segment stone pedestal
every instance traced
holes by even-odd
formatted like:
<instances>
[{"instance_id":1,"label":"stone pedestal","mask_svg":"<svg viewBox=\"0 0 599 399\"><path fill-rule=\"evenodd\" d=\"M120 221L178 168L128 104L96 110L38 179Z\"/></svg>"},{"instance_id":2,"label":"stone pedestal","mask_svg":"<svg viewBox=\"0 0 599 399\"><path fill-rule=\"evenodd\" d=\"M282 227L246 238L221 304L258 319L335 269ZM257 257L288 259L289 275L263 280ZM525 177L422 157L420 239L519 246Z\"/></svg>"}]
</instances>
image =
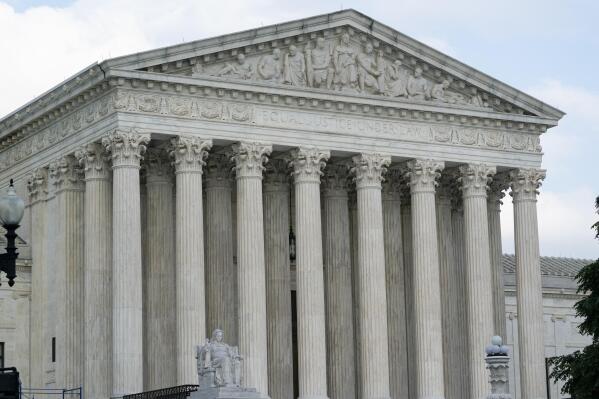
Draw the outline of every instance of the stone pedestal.
<instances>
[{"instance_id":1,"label":"stone pedestal","mask_svg":"<svg viewBox=\"0 0 599 399\"><path fill-rule=\"evenodd\" d=\"M174 161L176 180L176 206L175 216L176 228L175 232L176 286L175 310L176 314L176 347L177 385L195 384L197 377L193 353L198 337L205 336L205 295L204 262L203 208L202 193L202 170L207 154L207 150L211 148L212 142L195 136L180 136L171 140L171 157Z\"/></svg>"},{"instance_id":2,"label":"stone pedestal","mask_svg":"<svg viewBox=\"0 0 599 399\"><path fill-rule=\"evenodd\" d=\"M84 281L84 343L85 349L84 360L84 396L94 398L106 398L111 396L111 375L112 311L112 204L112 190L111 173L109 157L100 143L92 143L77 152L78 159L85 172L85 212L84 216L85 234Z\"/></svg>"},{"instance_id":3,"label":"stone pedestal","mask_svg":"<svg viewBox=\"0 0 599 399\"><path fill-rule=\"evenodd\" d=\"M414 397L418 399L433 398L444 398L444 382L443 359L441 302L440 297L439 264L437 234L435 200L435 192L436 180L439 176L439 171L444 167L444 163L431 160L414 160L407 163L409 171L407 175L410 181L411 195L413 260L413 279L415 335L416 386Z\"/></svg>"},{"instance_id":4,"label":"stone pedestal","mask_svg":"<svg viewBox=\"0 0 599 399\"><path fill-rule=\"evenodd\" d=\"M141 227L140 198L140 161L150 140L149 135L136 133L134 130L128 131L117 130L103 139L102 143L112 157L113 183L113 224L112 247L113 251L112 282L112 335L113 339L112 364L112 396L120 396L143 391L143 345L142 282Z\"/></svg>"},{"instance_id":5,"label":"stone pedestal","mask_svg":"<svg viewBox=\"0 0 599 399\"><path fill-rule=\"evenodd\" d=\"M467 282L468 312L468 362L470 369L470 394L472 398L483 398L488 388L487 375L484 362L478 351L486 345L494 334L493 297L492 275L490 257L487 214L487 188L491 177L495 172L495 168L484 164L470 164L459 167L460 179L463 198L464 218L465 261Z\"/></svg>"},{"instance_id":6,"label":"stone pedestal","mask_svg":"<svg viewBox=\"0 0 599 399\"><path fill-rule=\"evenodd\" d=\"M269 394L272 398L283 399L293 399L293 364L290 271L289 237L290 225L289 220L290 198L289 175L286 161L281 159L273 159L266 165L265 178L263 190L266 284L268 347L268 362Z\"/></svg>"},{"instance_id":7,"label":"stone pedestal","mask_svg":"<svg viewBox=\"0 0 599 399\"><path fill-rule=\"evenodd\" d=\"M520 169L509 172L512 197L513 195L515 242L517 306L518 316L518 336L521 394L521 398L534 399L546 398L545 374L544 329L542 294L542 282L540 270L537 211L536 206L538 189L545 176L545 171L538 169Z\"/></svg>"},{"instance_id":8,"label":"stone pedestal","mask_svg":"<svg viewBox=\"0 0 599 399\"><path fill-rule=\"evenodd\" d=\"M358 221L358 256L360 331L361 344L359 356L360 360L362 385L360 397L364 399L390 398L389 380L387 313L386 285L385 280L385 262L381 186L382 176L390 162L390 158L376 154L361 154L353 158L357 197Z\"/></svg>"},{"instance_id":9,"label":"stone pedestal","mask_svg":"<svg viewBox=\"0 0 599 399\"><path fill-rule=\"evenodd\" d=\"M245 378L244 385L255 387L260 392L266 394L268 389L267 340L265 263L262 188L262 174L267 157L272 150L270 145L243 142L233 146L233 159L235 163L237 193L237 242L238 288L239 302L238 315L239 347L244 356L242 367L242 374Z\"/></svg>"},{"instance_id":10,"label":"stone pedestal","mask_svg":"<svg viewBox=\"0 0 599 399\"><path fill-rule=\"evenodd\" d=\"M322 187L324 206L323 218L324 248L324 276L326 300L326 331L328 352L327 357L327 371L329 394L332 399L354 398L356 394L355 375L352 282L349 211L348 206L348 168L346 164L327 165L322 180Z\"/></svg>"},{"instance_id":11,"label":"stone pedestal","mask_svg":"<svg viewBox=\"0 0 599 399\"><path fill-rule=\"evenodd\" d=\"M325 310L323 271L322 231L321 227L320 182L321 171L330 155L328 151L322 151L315 148L301 148L293 151L292 160L295 189L295 196L297 235L297 278L297 318L299 394L300 399L322 399L327 397Z\"/></svg>"},{"instance_id":12,"label":"stone pedestal","mask_svg":"<svg viewBox=\"0 0 599 399\"><path fill-rule=\"evenodd\" d=\"M197 392L192 392L189 397L191 399L270 399L266 396L261 394L254 388L240 388L220 387L199 388Z\"/></svg>"}]
</instances>

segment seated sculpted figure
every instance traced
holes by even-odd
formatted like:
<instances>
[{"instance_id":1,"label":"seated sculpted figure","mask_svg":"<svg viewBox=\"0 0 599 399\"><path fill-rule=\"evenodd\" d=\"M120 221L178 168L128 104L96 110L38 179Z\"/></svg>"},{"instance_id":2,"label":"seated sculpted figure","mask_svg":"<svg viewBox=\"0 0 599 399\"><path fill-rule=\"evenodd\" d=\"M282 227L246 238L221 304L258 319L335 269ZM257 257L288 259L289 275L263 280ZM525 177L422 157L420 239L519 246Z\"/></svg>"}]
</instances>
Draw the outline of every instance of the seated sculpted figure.
<instances>
[{"instance_id":1,"label":"seated sculpted figure","mask_svg":"<svg viewBox=\"0 0 599 399\"><path fill-rule=\"evenodd\" d=\"M200 383L200 387L206 386L225 387L240 387L240 361L242 358L238 353L237 347L232 347L223 342L224 334L222 330L216 329L213 333L211 338L202 346L198 346L196 356Z\"/></svg>"}]
</instances>

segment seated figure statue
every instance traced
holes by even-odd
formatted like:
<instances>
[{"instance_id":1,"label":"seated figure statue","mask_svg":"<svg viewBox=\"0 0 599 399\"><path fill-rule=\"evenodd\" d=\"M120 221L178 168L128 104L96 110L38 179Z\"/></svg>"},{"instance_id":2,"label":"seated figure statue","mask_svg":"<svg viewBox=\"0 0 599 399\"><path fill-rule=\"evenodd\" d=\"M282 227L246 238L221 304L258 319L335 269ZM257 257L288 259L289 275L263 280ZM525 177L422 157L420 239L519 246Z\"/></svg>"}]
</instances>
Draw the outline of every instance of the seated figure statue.
<instances>
[{"instance_id":1,"label":"seated figure statue","mask_svg":"<svg viewBox=\"0 0 599 399\"><path fill-rule=\"evenodd\" d=\"M207 339L205 344L197 347L196 357L200 387L240 387L240 362L242 358L238 353L238 348L230 346L223 342L224 334L222 330L216 329L212 334L212 339Z\"/></svg>"}]
</instances>

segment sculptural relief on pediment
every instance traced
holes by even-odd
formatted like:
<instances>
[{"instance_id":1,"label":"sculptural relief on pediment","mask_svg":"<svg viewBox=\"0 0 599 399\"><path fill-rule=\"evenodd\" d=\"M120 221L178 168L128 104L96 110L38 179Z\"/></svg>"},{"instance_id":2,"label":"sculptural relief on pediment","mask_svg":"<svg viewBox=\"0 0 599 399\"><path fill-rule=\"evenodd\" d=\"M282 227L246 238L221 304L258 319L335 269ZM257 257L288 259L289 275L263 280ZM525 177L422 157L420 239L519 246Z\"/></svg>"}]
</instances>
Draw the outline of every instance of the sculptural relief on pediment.
<instances>
[{"instance_id":1,"label":"sculptural relief on pediment","mask_svg":"<svg viewBox=\"0 0 599 399\"><path fill-rule=\"evenodd\" d=\"M409 62L405 62L405 57L391 47L361 35L361 41L347 30L337 35L325 37L317 36L298 44L285 43L274 43L257 46L257 51L232 50L229 57L221 53L215 56L210 55L195 59L190 68L175 71L170 73L186 74L196 77L211 77L325 90L338 92L395 98L411 101L458 105L470 108L488 109L492 108L485 93L459 85L448 73L428 73L428 66L413 59Z\"/></svg>"}]
</instances>

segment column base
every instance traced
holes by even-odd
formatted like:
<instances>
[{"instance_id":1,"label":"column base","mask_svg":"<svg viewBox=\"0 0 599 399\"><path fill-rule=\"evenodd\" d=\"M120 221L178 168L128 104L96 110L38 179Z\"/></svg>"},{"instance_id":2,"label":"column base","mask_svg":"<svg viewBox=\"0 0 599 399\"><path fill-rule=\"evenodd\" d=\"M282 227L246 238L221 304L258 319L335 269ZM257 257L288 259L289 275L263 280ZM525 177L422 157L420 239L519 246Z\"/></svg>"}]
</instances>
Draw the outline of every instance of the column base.
<instances>
[{"instance_id":1,"label":"column base","mask_svg":"<svg viewBox=\"0 0 599 399\"><path fill-rule=\"evenodd\" d=\"M209 387L207 388L199 388L197 392L191 392L190 399L270 399L269 397L258 392L253 388L226 387L216 388Z\"/></svg>"}]
</instances>

